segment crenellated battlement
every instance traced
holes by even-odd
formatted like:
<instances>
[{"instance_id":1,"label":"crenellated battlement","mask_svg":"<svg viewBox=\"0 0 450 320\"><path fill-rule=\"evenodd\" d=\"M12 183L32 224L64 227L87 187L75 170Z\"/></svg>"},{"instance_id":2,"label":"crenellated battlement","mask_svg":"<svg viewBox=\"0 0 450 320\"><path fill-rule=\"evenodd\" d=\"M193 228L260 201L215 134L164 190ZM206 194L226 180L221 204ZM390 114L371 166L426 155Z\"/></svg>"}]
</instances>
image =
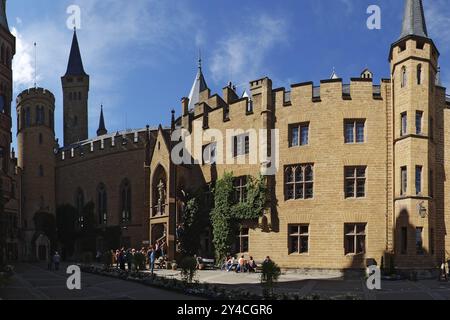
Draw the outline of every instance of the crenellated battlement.
<instances>
[{"instance_id":1,"label":"crenellated battlement","mask_svg":"<svg viewBox=\"0 0 450 320\"><path fill-rule=\"evenodd\" d=\"M60 148L57 153L56 156L57 163L65 163L73 161L78 161L107 155L118 152L125 152L143 149L146 147L147 139L147 135L150 134L150 139L154 139L158 128L151 128L148 132L145 127L144 129L123 131L108 135L101 136L69 146Z\"/></svg>"},{"instance_id":2,"label":"crenellated battlement","mask_svg":"<svg viewBox=\"0 0 450 320\"><path fill-rule=\"evenodd\" d=\"M49 100L51 104L55 104L55 98L52 92L46 89L42 88L30 88L23 91L17 96L16 101L17 105L20 105L24 101L28 99L38 98L41 99L45 99Z\"/></svg>"},{"instance_id":3,"label":"crenellated battlement","mask_svg":"<svg viewBox=\"0 0 450 320\"><path fill-rule=\"evenodd\" d=\"M272 96L274 112L278 108L283 107L307 105L320 102L333 103L333 101L352 100L358 101L379 100L384 100L386 97L386 91L385 87L390 83L390 79L383 79L380 84L374 84L372 77L363 77L371 72L367 69L362 73L361 78L351 78L349 83L344 83L342 78L321 80L319 85L315 85L314 82L304 82L291 85L290 90L288 90L284 87L273 89L271 80L267 78L258 79L250 82L250 96L240 98L230 84L223 89L224 94L223 98L216 94L205 98L195 105L194 109L189 111L191 121L203 118L205 122L205 127L208 127L208 119L223 117L223 122L242 117L257 115L261 112L264 104L263 97L265 92ZM189 102L186 97L182 102L182 109L186 111L186 106ZM229 94L231 90L233 94Z\"/></svg>"}]
</instances>

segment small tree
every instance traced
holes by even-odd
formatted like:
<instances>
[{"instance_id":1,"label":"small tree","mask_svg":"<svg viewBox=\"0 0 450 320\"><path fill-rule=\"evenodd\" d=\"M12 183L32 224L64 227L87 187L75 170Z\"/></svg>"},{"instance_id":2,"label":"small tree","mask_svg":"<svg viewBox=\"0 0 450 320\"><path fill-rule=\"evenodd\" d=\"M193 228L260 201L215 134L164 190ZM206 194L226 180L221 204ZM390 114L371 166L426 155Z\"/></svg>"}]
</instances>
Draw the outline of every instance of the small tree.
<instances>
[{"instance_id":1,"label":"small tree","mask_svg":"<svg viewBox=\"0 0 450 320\"><path fill-rule=\"evenodd\" d=\"M274 293L274 288L278 280L281 275L281 271L279 267L275 262L271 261L265 261L262 265L261 285L262 285L263 290L263 294L265 298L269 298L273 297Z\"/></svg>"},{"instance_id":2,"label":"small tree","mask_svg":"<svg viewBox=\"0 0 450 320\"><path fill-rule=\"evenodd\" d=\"M196 276L197 270L197 260L193 257L186 257L182 259L180 266L181 270L181 274L183 281L190 284L192 283L195 276Z\"/></svg>"}]
</instances>

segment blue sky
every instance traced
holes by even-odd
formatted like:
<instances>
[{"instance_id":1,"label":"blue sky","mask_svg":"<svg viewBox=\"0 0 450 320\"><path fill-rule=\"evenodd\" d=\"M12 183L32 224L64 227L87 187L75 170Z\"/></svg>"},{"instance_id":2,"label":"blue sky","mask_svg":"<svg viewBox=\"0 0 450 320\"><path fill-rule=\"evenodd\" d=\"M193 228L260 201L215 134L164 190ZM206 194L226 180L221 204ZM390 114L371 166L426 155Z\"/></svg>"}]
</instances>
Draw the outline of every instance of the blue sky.
<instances>
[{"instance_id":1,"label":"blue sky","mask_svg":"<svg viewBox=\"0 0 450 320\"><path fill-rule=\"evenodd\" d=\"M202 50L204 73L208 84L213 92L219 92L230 81L236 83L242 92L249 81L266 76L272 79L276 88L304 81L314 81L317 85L321 79L328 79L334 67L346 83L368 66L375 74L375 82L389 77L388 53L390 45L400 35L403 1L377 0L226 0L136 0L130 1L108 0L9 0L7 6L9 23L17 37L17 52L14 63L15 95L34 84L34 41L38 43L37 66L38 86L47 88L56 95L56 134L62 140L62 106L60 78L65 72L73 32L66 27L67 7L73 3L81 7L81 29L78 33L85 69L91 78L89 113L90 137L94 136L98 125L100 105L104 104L107 129L112 132L126 128L141 128L147 125L169 124L172 107L180 114L180 99L188 94L196 73L198 52ZM441 53L442 78L445 86L450 83L450 8L447 0L424 0L429 32ZM367 7L373 4L381 6L382 30L370 30L366 28Z\"/></svg>"}]
</instances>

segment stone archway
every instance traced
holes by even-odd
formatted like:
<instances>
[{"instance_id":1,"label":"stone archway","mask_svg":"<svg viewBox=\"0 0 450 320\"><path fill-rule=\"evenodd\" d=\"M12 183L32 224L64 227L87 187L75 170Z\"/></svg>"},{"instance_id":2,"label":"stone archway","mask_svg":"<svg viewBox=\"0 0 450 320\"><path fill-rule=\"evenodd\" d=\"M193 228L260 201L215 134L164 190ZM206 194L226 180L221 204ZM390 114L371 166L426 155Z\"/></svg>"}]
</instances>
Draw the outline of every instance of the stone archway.
<instances>
[{"instance_id":1,"label":"stone archway","mask_svg":"<svg viewBox=\"0 0 450 320\"><path fill-rule=\"evenodd\" d=\"M50 257L51 253L50 252L50 241L46 235L42 234L40 235L39 235L35 242L36 254L35 256L38 261L47 261Z\"/></svg>"}]
</instances>

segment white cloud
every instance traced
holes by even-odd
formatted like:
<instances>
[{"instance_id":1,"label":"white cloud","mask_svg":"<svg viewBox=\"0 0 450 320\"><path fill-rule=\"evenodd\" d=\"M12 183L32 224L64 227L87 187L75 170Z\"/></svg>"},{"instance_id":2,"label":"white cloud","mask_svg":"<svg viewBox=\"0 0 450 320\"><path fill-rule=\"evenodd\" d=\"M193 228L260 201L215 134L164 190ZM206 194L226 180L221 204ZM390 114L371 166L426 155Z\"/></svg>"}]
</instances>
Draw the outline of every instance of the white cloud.
<instances>
[{"instance_id":1,"label":"white cloud","mask_svg":"<svg viewBox=\"0 0 450 320\"><path fill-rule=\"evenodd\" d=\"M266 73L264 62L271 50L282 42L287 41L285 20L263 14L249 19L247 25L232 33L227 37L219 42L217 47L213 53L210 70L214 81L225 83L231 80L240 85L245 85L250 81L255 79Z\"/></svg>"},{"instance_id":2,"label":"white cloud","mask_svg":"<svg viewBox=\"0 0 450 320\"><path fill-rule=\"evenodd\" d=\"M16 28L12 28L11 32L16 38L16 54L13 61L14 80L14 84L15 88L22 88L26 88L32 86L34 82L34 77L35 73L33 52L34 46L29 43L24 42L22 34L19 33Z\"/></svg>"},{"instance_id":3,"label":"white cloud","mask_svg":"<svg viewBox=\"0 0 450 320\"><path fill-rule=\"evenodd\" d=\"M175 59L181 47L186 47L187 41L194 45L198 39L196 38L197 18L183 3L175 4L157 0L134 0L132 5L124 5L122 1L108 0L73 1L81 7L81 30L77 31L85 70L91 75L90 106L90 132L95 131L101 101L105 106L105 116L108 120L108 127L114 130L123 128L123 103L129 103L120 93L121 82L131 69L147 66L158 66L163 61ZM34 54L33 43L37 41L37 63L38 85L45 87L55 94L57 101L57 126L62 127L62 106L60 77L65 73L73 31L67 29L65 21L69 16L63 9L60 17L43 18L33 21L16 22L15 31L18 38L17 45L17 53L14 59L14 79L16 86L16 94L27 87L32 86L34 81Z\"/></svg>"},{"instance_id":4,"label":"white cloud","mask_svg":"<svg viewBox=\"0 0 450 320\"><path fill-rule=\"evenodd\" d=\"M433 1L428 1L425 3L426 7L425 9L427 25L428 29L429 36L439 43L441 51L450 51L450 12L448 8L448 0L435 0Z\"/></svg>"}]
</instances>

